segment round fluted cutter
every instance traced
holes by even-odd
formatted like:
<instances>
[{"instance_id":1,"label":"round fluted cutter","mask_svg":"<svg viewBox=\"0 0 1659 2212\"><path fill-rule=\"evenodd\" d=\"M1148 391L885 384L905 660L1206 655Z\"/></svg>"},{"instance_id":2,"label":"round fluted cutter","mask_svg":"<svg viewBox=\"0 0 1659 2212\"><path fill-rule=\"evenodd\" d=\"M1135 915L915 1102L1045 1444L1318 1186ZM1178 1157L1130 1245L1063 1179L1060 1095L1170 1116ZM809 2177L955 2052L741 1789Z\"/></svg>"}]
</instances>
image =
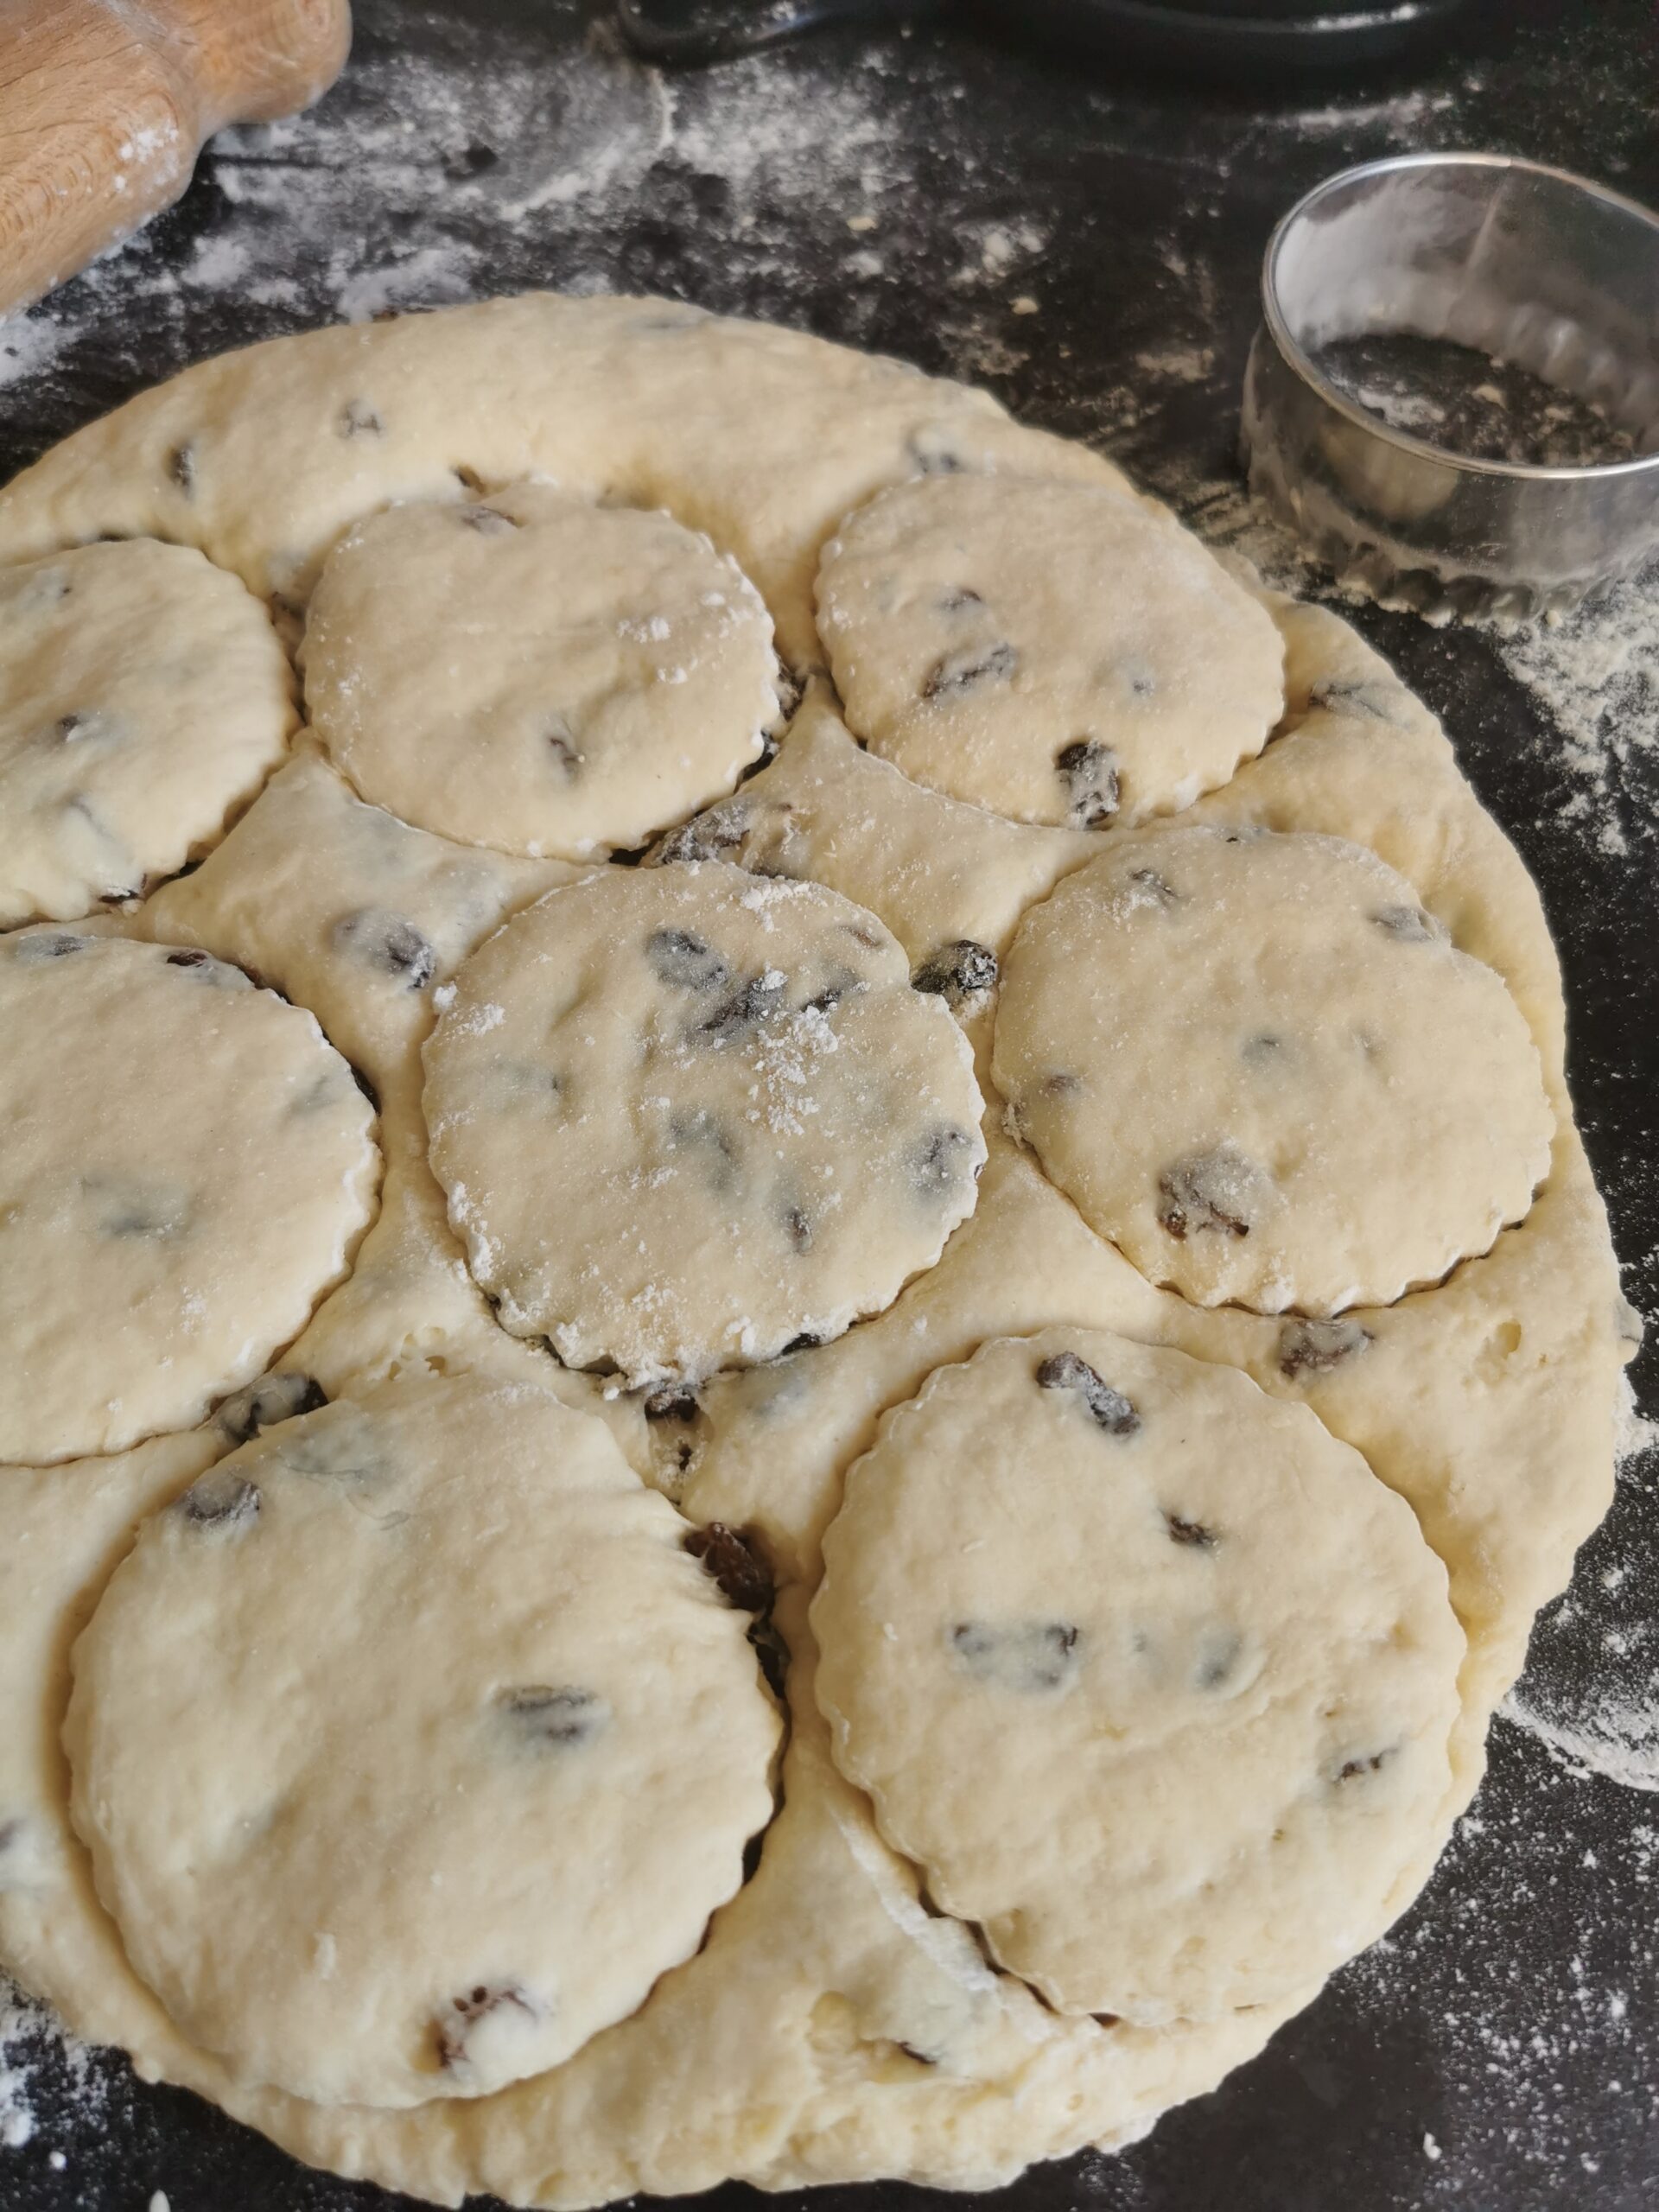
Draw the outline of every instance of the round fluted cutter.
<instances>
[{"instance_id":1,"label":"round fluted cutter","mask_svg":"<svg viewBox=\"0 0 1659 2212\"><path fill-rule=\"evenodd\" d=\"M1246 370L1242 433L1251 485L1346 582L1437 620L1455 613L1522 619L1567 607L1659 552L1659 217L1624 196L1560 170L1495 154L1402 156L1335 175L1298 203L1276 227L1264 258L1262 319ZM1376 413L1328 372L1329 348L1384 333L1453 344L1523 372L1585 404L1606 428L1614 457L1580 465L1467 454Z\"/></svg>"}]
</instances>

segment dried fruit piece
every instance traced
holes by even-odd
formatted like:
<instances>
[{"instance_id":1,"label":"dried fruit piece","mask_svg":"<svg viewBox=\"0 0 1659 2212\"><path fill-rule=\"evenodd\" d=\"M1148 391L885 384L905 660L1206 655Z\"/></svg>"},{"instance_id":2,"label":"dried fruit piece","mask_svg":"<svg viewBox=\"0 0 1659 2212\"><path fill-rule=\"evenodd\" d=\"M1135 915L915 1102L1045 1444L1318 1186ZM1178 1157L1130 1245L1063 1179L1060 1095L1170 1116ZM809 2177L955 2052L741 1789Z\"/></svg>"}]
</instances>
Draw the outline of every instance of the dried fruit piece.
<instances>
[{"instance_id":1,"label":"dried fruit piece","mask_svg":"<svg viewBox=\"0 0 1659 2212\"><path fill-rule=\"evenodd\" d=\"M920 992L943 996L954 1011L960 1012L972 1002L982 1000L997 984L998 963L995 952L973 939L959 938L939 946L912 971L912 987Z\"/></svg>"},{"instance_id":2,"label":"dried fruit piece","mask_svg":"<svg viewBox=\"0 0 1659 2212\"><path fill-rule=\"evenodd\" d=\"M955 696L987 687L1011 682L1019 664L1019 655L1006 641L988 647L969 647L942 656L925 677L920 693L925 701Z\"/></svg>"},{"instance_id":3,"label":"dried fruit piece","mask_svg":"<svg viewBox=\"0 0 1659 2212\"><path fill-rule=\"evenodd\" d=\"M728 1599L736 1609L760 1615L769 1611L773 1598L773 1578L756 1540L721 1522L713 1522L690 1529L683 1541L685 1550L702 1563Z\"/></svg>"},{"instance_id":4,"label":"dried fruit piece","mask_svg":"<svg viewBox=\"0 0 1659 2212\"><path fill-rule=\"evenodd\" d=\"M916 1187L923 1195L932 1196L951 1192L959 1185L963 1166L973 1156L976 1141L967 1129L946 1123L926 1135L912 1155L912 1176Z\"/></svg>"},{"instance_id":5,"label":"dried fruit piece","mask_svg":"<svg viewBox=\"0 0 1659 2212\"><path fill-rule=\"evenodd\" d=\"M229 1467L210 1470L194 1483L177 1500L177 1510L194 1527L228 1533L245 1531L259 1517L263 1498L257 1484Z\"/></svg>"},{"instance_id":6,"label":"dried fruit piece","mask_svg":"<svg viewBox=\"0 0 1659 2212\"><path fill-rule=\"evenodd\" d=\"M697 1039L721 1047L741 1040L761 1024L777 1015L785 1006L788 979L777 970L769 970L751 975L719 1008L695 1027L692 1033Z\"/></svg>"},{"instance_id":7,"label":"dried fruit piece","mask_svg":"<svg viewBox=\"0 0 1659 2212\"><path fill-rule=\"evenodd\" d=\"M1080 1663L1080 1631L1074 1624L1052 1621L1006 1624L958 1622L948 1630L950 1646L968 1669L979 1679L1003 1689L1033 1696L1064 1689L1074 1678Z\"/></svg>"},{"instance_id":8,"label":"dried fruit piece","mask_svg":"<svg viewBox=\"0 0 1659 2212\"><path fill-rule=\"evenodd\" d=\"M1065 791L1067 819L1073 827L1093 830L1106 827L1119 811L1120 785L1116 758L1110 748L1096 740L1077 740L1061 747L1055 755L1055 767Z\"/></svg>"},{"instance_id":9,"label":"dried fruit piece","mask_svg":"<svg viewBox=\"0 0 1659 2212\"><path fill-rule=\"evenodd\" d=\"M1076 1352L1068 1350L1045 1357L1035 1369L1037 1382L1045 1389L1070 1391L1078 1395L1096 1424L1109 1434L1122 1437L1135 1433L1141 1427L1141 1417L1128 1398L1110 1385Z\"/></svg>"},{"instance_id":10,"label":"dried fruit piece","mask_svg":"<svg viewBox=\"0 0 1659 2212\"><path fill-rule=\"evenodd\" d=\"M331 938L335 947L359 962L401 981L410 990L423 990L436 972L436 955L428 939L407 919L380 907L367 907L349 912L335 923Z\"/></svg>"},{"instance_id":11,"label":"dried fruit piece","mask_svg":"<svg viewBox=\"0 0 1659 2212\"><path fill-rule=\"evenodd\" d=\"M1384 933L1402 942L1414 943L1446 943L1450 936L1444 925L1421 906L1395 904L1376 909L1370 918Z\"/></svg>"},{"instance_id":12,"label":"dried fruit piece","mask_svg":"<svg viewBox=\"0 0 1659 2212\"><path fill-rule=\"evenodd\" d=\"M336 426L339 435L348 440L366 436L378 437L385 435L385 425L378 410L364 399L353 398L343 407L337 419Z\"/></svg>"},{"instance_id":13,"label":"dried fruit piece","mask_svg":"<svg viewBox=\"0 0 1659 2212\"><path fill-rule=\"evenodd\" d=\"M541 2020L545 2008L518 1984L475 1985L470 1991L452 1999L435 2024L438 2063L446 2070L459 2070L467 2064L468 2039L478 2023L506 2007L517 2008L530 2023Z\"/></svg>"},{"instance_id":14,"label":"dried fruit piece","mask_svg":"<svg viewBox=\"0 0 1659 2212\"><path fill-rule=\"evenodd\" d=\"M1179 1545L1208 1552L1215 1549L1220 1539L1213 1529L1199 1522L1165 1510L1164 1517L1171 1540Z\"/></svg>"},{"instance_id":15,"label":"dried fruit piece","mask_svg":"<svg viewBox=\"0 0 1659 2212\"><path fill-rule=\"evenodd\" d=\"M727 982L730 972L727 963L702 938L688 930L669 927L654 931L646 942L646 955L658 980L667 987L699 992L720 988Z\"/></svg>"},{"instance_id":16,"label":"dried fruit piece","mask_svg":"<svg viewBox=\"0 0 1659 2212\"><path fill-rule=\"evenodd\" d=\"M741 796L716 804L668 833L647 855L649 864L699 863L731 858L741 849L748 824L751 804Z\"/></svg>"},{"instance_id":17,"label":"dried fruit piece","mask_svg":"<svg viewBox=\"0 0 1659 2212\"><path fill-rule=\"evenodd\" d=\"M1327 1374L1362 1353L1374 1340L1372 1331L1355 1319L1309 1319L1298 1318L1286 1322L1281 1328L1278 1353L1279 1371L1288 1380L1298 1381L1306 1376Z\"/></svg>"},{"instance_id":18,"label":"dried fruit piece","mask_svg":"<svg viewBox=\"0 0 1659 2212\"><path fill-rule=\"evenodd\" d=\"M1227 1142L1206 1152L1190 1155L1165 1169L1159 1178L1159 1224L1179 1242L1192 1235L1213 1230L1238 1237L1248 1236L1271 1193L1271 1179L1234 1145Z\"/></svg>"},{"instance_id":19,"label":"dried fruit piece","mask_svg":"<svg viewBox=\"0 0 1659 2212\"><path fill-rule=\"evenodd\" d=\"M569 1746L591 1743L603 1732L610 1719L609 1703L601 1694L583 1687L532 1685L512 1688L500 1693L496 1702L520 1740L539 1745Z\"/></svg>"},{"instance_id":20,"label":"dried fruit piece","mask_svg":"<svg viewBox=\"0 0 1659 2212\"><path fill-rule=\"evenodd\" d=\"M221 1432L238 1446L247 1442L266 1427L315 1410L328 1402L321 1384L312 1376L296 1370L277 1370L265 1374L219 1405L214 1418Z\"/></svg>"}]
</instances>

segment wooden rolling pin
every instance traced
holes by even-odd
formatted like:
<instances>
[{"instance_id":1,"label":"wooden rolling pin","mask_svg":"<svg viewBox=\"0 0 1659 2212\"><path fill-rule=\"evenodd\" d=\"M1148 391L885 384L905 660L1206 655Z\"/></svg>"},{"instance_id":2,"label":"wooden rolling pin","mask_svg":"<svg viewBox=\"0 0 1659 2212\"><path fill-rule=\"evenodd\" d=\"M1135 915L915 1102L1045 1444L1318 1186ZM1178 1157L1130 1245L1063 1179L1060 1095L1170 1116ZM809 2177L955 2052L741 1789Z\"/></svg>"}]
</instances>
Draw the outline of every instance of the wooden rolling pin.
<instances>
[{"instance_id":1,"label":"wooden rolling pin","mask_svg":"<svg viewBox=\"0 0 1659 2212\"><path fill-rule=\"evenodd\" d=\"M184 191L204 141L228 123L268 120L304 108L329 86L343 65L350 41L349 0L0 0L0 314L32 302L141 226Z\"/></svg>"}]
</instances>

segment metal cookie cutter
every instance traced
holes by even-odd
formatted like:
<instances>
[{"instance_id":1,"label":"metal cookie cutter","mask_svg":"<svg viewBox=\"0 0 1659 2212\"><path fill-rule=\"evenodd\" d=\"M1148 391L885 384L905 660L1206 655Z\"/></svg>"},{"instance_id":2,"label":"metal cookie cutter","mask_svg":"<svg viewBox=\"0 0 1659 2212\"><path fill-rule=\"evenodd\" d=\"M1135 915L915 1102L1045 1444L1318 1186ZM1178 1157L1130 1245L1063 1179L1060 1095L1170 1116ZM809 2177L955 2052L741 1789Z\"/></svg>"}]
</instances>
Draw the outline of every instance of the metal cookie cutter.
<instances>
[{"instance_id":1,"label":"metal cookie cutter","mask_svg":"<svg viewBox=\"0 0 1659 2212\"><path fill-rule=\"evenodd\" d=\"M1377 161L1335 175L1298 203L1277 226L1264 257L1263 323L1252 346L1244 387L1242 435L1251 486L1343 577L1380 599L1440 620L1453 613L1522 619L1569 607L1659 550L1659 217L1624 196L1559 169L1492 154L1429 154ZM1337 339L1382 332L1450 340L1517 365L1590 403L1634 435L1635 456L1580 467L1464 458L1371 415L1322 373L1313 356Z\"/></svg>"}]
</instances>

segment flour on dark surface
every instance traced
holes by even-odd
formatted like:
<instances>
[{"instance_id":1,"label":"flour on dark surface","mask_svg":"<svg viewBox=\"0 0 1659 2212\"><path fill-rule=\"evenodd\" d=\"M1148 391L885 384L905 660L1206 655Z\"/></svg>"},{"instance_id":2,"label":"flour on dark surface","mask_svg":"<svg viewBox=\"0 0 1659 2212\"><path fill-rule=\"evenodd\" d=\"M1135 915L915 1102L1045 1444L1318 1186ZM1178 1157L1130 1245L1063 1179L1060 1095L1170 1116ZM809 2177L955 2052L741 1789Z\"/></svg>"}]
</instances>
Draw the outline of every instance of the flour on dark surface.
<instances>
[{"instance_id":1,"label":"flour on dark surface","mask_svg":"<svg viewBox=\"0 0 1659 2212\"><path fill-rule=\"evenodd\" d=\"M1104 448L1200 531L1303 594L1330 584L1243 493L1234 454L1238 385L1256 316L1258 257L1273 222L1298 195L1347 162L1427 146L1497 144L1659 198L1642 0L1560 14L1526 0L1510 53L1440 65L1422 84L1192 99L931 28L874 37L854 31L676 79L639 65L573 0L361 0L350 74L310 116L220 136L181 206L27 315L0 322L0 443L14 466L143 385L223 347L318 324L536 287L666 291L719 310L769 316L988 385L1023 417ZM1658 1797L1652 1788L1659 1465L1636 1452L1567 1596L1544 1613L1476 1808L1416 1909L1249 2067L1126 2155L1036 2171L1002 2195L1010 2212L1332 2212L1464 2205L1486 2212L1619 2212L1649 2200L1659 2167ZM1444 717L1466 768L1539 878L1565 959L1576 1098L1637 1303L1659 1312L1659 1137L1653 1122L1652 947L1659 939L1659 576L1647 577L1561 621L1503 634L1358 607L1354 619ZM145 2204L316 2212L389 2203L378 2191L308 2174L194 2099L137 2088L121 2060L61 2044L36 2009L0 1999L0 2200L11 2212ZM819 2191L790 2212L869 2212L868 2192Z\"/></svg>"},{"instance_id":2,"label":"flour on dark surface","mask_svg":"<svg viewBox=\"0 0 1659 2212\"><path fill-rule=\"evenodd\" d=\"M1634 431L1611 419L1599 404L1522 367L1450 340L1401 332L1375 332L1333 340L1314 355L1315 365L1346 397L1392 428L1465 458L1537 467L1586 467L1629 461L1639 448Z\"/></svg>"}]
</instances>

